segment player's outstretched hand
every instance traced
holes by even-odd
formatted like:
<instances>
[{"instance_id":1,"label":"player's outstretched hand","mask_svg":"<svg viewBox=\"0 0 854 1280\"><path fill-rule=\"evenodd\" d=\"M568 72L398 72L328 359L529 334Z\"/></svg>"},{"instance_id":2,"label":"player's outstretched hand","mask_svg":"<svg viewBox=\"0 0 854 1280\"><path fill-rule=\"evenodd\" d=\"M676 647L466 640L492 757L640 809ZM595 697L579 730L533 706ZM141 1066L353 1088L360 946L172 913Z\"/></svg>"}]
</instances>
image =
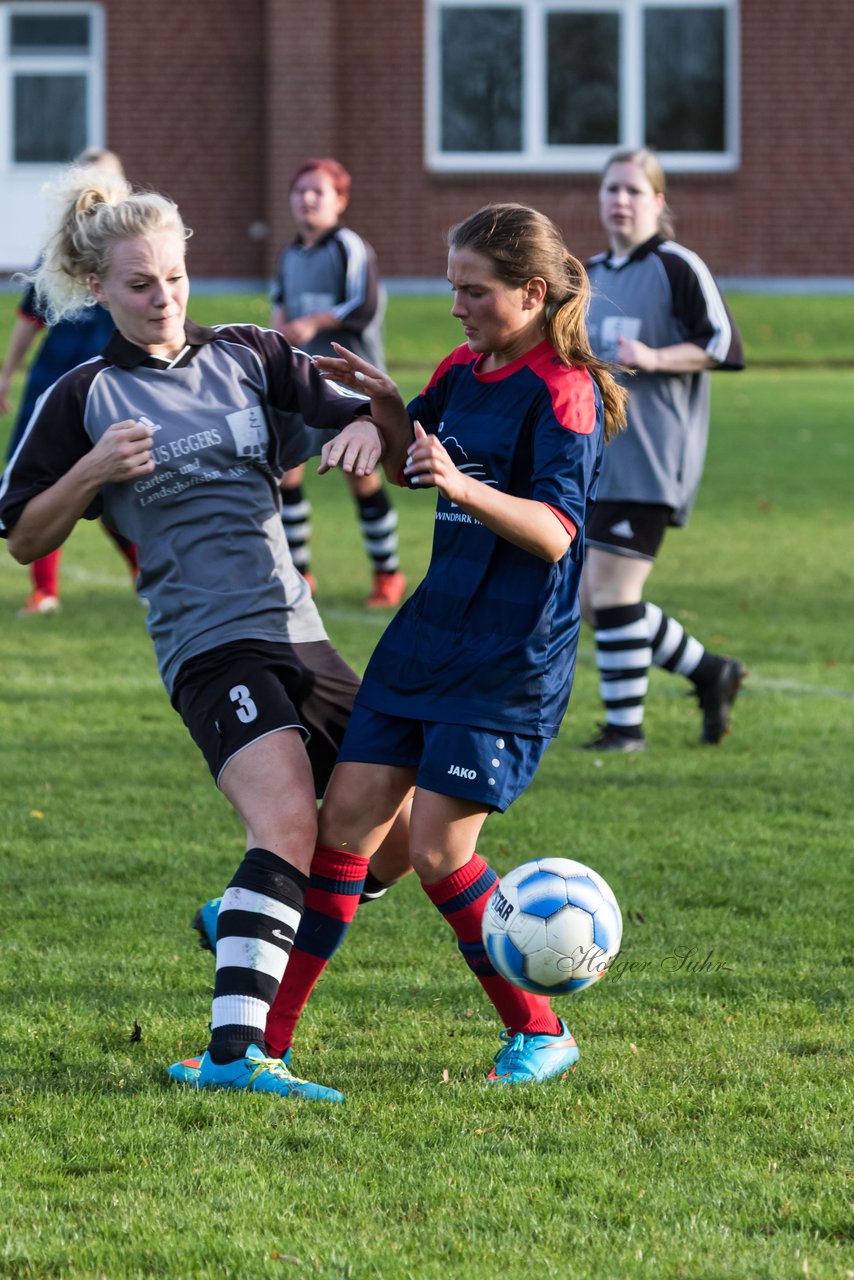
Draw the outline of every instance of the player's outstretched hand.
<instances>
[{"instance_id":1,"label":"player's outstretched hand","mask_svg":"<svg viewBox=\"0 0 854 1280\"><path fill-rule=\"evenodd\" d=\"M338 356L313 357L314 363L324 378L341 384L359 392L372 399L401 398L398 389L392 378L386 373L334 341L332 345Z\"/></svg>"},{"instance_id":2,"label":"player's outstretched hand","mask_svg":"<svg viewBox=\"0 0 854 1280\"><path fill-rule=\"evenodd\" d=\"M350 423L337 436L322 447L318 473L323 474L336 467L358 476L366 476L373 472L382 455L383 443L379 432L373 422L367 418L359 418Z\"/></svg>"},{"instance_id":3,"label":"player's outstretched hand","mask_svg":"<svg viewBox=\"0 0 854 1280\"><path fill-rule=\"evenodd\" d=\"M389 479L396 483L405 460L406 452L412 441L411 423L397 385L386 373L337 343L332 343L336 356L314 357L314 364L324 378L353 389L370 399L370 414L380 433L383 443L383 466Z\"/></svg>"},{"instance_id":4,"label":"player's outstretched hand","mask_svg":"<svg viewBox=\"0 0 854 1280\"><path fill-rule=\"evenodd\" d=\"M447 451L436 434L428 434L417 420L413 423L414 439L408 450L403 473L413 487L437 487L445 498L453 502L461 502L464 496L467 479L453 463Z\"/></svg>"}]
</instances>

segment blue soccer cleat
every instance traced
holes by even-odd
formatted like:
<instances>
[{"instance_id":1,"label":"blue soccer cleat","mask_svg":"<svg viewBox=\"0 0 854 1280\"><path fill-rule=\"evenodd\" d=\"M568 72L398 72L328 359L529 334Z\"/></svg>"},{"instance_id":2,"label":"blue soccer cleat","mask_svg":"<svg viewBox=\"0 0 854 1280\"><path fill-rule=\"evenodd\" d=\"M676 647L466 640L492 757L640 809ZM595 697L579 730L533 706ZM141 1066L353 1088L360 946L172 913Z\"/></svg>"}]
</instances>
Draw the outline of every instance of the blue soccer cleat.
<instances>
[{"instance_id":1,"label":"blue soccer cleat","mask_svg":"<svg viewBox=\"0 0 854 1280\"><path fill-rule=\"evenodd\" d=\"M344 1102L344 1095L337 1090L300 1079L292 1074L283 1060L269 1057L255 1045L251 1045L243 1058L224 1064L215 1064L207 1052L199 1059L192 1058L173 1064L167 1070L172 1079L198 1089L227 1089L274 1094L299 1100Z\"/></svg>"},{"instance_id":2,"label":"blue soccer cleat","mask_svg":"<svg viewBox=\"0 0 854 1280\"><path fill-rule=\"evenodd\" d=\"M200 1072L200 1068L203 1055L176 1062L167 1068L168 1075L177 1082L186 1084L197 1085Z\"/></svg>"},{"instance_id":3,"label":"blue soccer cleat","mask_svg":"<svg viewBox=\"0 0 854 1280\"><path fill-rule=\"evenodd\" d=\"M512 1037L504 1030L500 1037L504 1043L494 1059L494 1065L486 1080L490 1083L511 1084L530 1082L540 1082L559 1075L575 1067L579 1057L579 1049L565 1022L560 1020L561 1032L556 1035L519 1033Z\"/></svg>"},{"instance_id":4,"label":"blue soccer cleat","mask_svg":"<svg viewBox=\"0 0 854 1280\"><path fill-rule=\"evenodd\" d=\"M172 1079L178 1082L197 1086L200 1073L201 1062L204 1054L183 1060L173 1064L166 1070ZM290 1046L281 1056L281 1060L287 1067L290 1063L291 1050Z\"/></svg>"},{"instance_id":5,"label":"blue soccer cleat","mask_svg":"<svg viewBox=\"0 0 854 1280\"><path fill-rule=\"evenodd\" d=\"M213 898L200 907L193 918L191 925L199 933L199 943L200 947L215 953L217 936L217 921L221 898Z\"/></svg>"}]
</instances>

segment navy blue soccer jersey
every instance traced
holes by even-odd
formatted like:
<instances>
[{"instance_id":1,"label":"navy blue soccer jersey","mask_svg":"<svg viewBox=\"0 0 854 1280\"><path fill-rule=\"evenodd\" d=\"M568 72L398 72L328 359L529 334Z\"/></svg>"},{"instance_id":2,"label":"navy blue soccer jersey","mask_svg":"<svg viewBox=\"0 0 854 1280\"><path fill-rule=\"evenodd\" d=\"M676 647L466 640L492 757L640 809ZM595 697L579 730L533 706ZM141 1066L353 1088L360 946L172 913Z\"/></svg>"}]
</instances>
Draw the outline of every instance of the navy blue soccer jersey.
<instances>
[{"instance_id":1,"label":"navy blue soccer jersey","mask_svg":"<svg viewBox=\"0 0 854 1280\"><path fill-rule=\"evenodd\" d=\"M431 562L426 577L388 626L369 664L359 696L368 707L390 714L547 737L555 736L566 709L574 671L580 621L578 591L582 565L584 516L595 491L603 444L603 407L597 386L586 370L568 368L548 341L498 371L479 373L480 358L463 344L439 365L427 388L407 407L411 418L438 435L458 469L508 494L545 503L574 535L570 550L554 565L504 539L439 494L437 502Z\"/></svg>"},{"instance_id":2,"label":"navy blue soccer jersey","mask_svg":"<svg viewBox=\"0 0 854 1280\"><path fill-rule=\"evenodd\" d=\"M22 436L39 396L69 370L98 354L106 344L115 329L109 312L100 306L87 307L79 316L63 320L48 328L43 311L38 302L34 288L31 284L24 293L17 312L35 326L46 329L46 334L29 369L15 424L8 446L8 456L12 455Z\"/></svg>"}]
</instances>

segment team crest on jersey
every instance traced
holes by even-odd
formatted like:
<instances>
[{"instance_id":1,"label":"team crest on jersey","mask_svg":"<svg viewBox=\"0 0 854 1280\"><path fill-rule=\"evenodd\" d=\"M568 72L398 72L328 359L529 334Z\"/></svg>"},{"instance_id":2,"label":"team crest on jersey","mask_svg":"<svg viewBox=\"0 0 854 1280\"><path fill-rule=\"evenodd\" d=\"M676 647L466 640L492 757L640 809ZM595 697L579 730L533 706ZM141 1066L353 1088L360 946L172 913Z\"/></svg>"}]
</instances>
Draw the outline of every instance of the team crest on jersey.
<instances>
[{"instance_id":1,"label":"team crest on jersey","mask_svg":"<svg viewBox=\"0 0 854 1280\"><path fill-rule=\"evenodd\" d=\"M225 415L231 431L237 456L244 459L262 460L266 457L269 439L269 434L266 418L260 406L249 406L251 407Z\"/></svg>"},{"instance_id":2,"label":"team crest on jersey","mask_svg":"<svg viewBox=\"0 0 854 1280\"><path fill-rule=\"evenodd\" d=\"M485 484L497 487L497 481L489 477L482 463L470 460L465 450L455 436L444 437L443 433L445 425L443 421L439 425L438 434L453 463L459 471L476 479Z\"/></svg>"}]
</instances>

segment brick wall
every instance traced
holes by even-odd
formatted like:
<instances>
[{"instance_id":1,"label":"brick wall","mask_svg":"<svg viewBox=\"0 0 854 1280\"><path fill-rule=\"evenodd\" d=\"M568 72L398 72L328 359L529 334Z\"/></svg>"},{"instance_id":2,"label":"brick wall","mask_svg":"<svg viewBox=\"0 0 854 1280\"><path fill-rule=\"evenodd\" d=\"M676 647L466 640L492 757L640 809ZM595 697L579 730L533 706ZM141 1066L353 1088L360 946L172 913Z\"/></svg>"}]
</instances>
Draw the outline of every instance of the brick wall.
<instances>
[{"instance_id":1,"label":"brick wall","mask_svg":"<svg viewBox=\"0 0 854 1280\"><path fill-rule=\"evenodd\" d=\"M826 0L818 7L795 0L742 0L742 164L737 174L672 177L669 195L678 233L722 275L854 276L854 256L849 229L854 197L854 174L848 160L854 144L854 114L845 49L854 49L854 4L849 0ZM360 87L347 78L349 128L346 155L355 175L351 222L376 245L387 275L445 274L442 234L448 225L491 199L519 200L538 207L558 221L573 251L583 257L604 247L598 221L595 176L454 177L430 175L424 171L422 137L421 4L414 2L388 5L386 0L364 0L357 6L342 1L343 10L359 9L344 24L368 32L366 39L350 34L360 53ZM400 12L392 21L381 16L390 8Z\"/></svg>"},{"instance_id":2,"label":"brick wall","mask_svg":"<svg viewBox=\"0 0 854 1280\"><path fill-rule=\"evenodd\" d=\"M106 0L108 22L109 143L123 155L132 178L174 195L195 232L190 254L195 275L260 277L271 270L279 246L293 235L288 203L288 175L307 154L333 154L350 168L355 182L347 221L375 244L385 276L443 276L446 263L443 235L448 226L489 200L519 200L539 207L559 223L573 251L583 257L603 247L597 212L595 175L436 175L425 172L423 157L423 5L419 0L148 0ZM799 0L742 0L742 165L735 175L673 176L669 196L680 238L699 252L718 275L853 276L854 258L850 234L854 181L851 163L854 121L844 50L854 47L854 4L849 0L826 0L818 7ZM266 239L252 237L262 224Z\"/></svg>"},{"instance_id":3,"label":"brick wall","mask_svg":"<svg viewBox=\"0 0 854 1280\"><path fill-rule=\"evenodd\" d=\"M107 144L120 154L133 183L151 187L177 199L186 223L194 229L189 260L193 275L258 277L264 270L264 246L252 237L251 228L266 217L263 161L266 133L265 105L262 90L265 78L264 29L265 0L144 0L106 0L107 75Z\"/></svg>"}]
</instances>

